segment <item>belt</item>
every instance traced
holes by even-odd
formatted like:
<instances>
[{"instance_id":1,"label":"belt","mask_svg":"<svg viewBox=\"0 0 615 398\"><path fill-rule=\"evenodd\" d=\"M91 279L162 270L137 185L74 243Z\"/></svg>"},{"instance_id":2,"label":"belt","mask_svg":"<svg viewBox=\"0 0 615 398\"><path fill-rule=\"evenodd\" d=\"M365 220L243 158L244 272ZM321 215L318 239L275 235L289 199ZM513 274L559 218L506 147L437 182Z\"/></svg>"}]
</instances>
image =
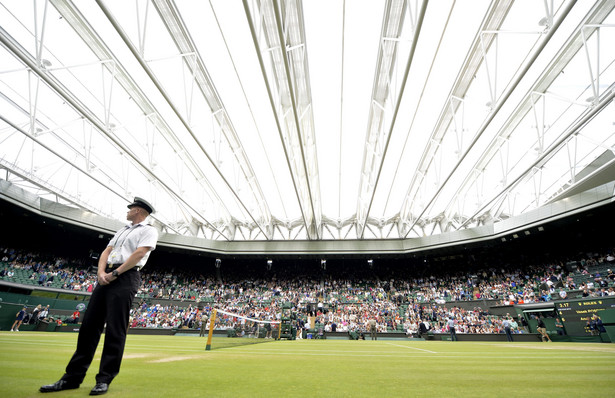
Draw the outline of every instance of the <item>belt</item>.
<instances>
[{"instance_id":1,"label":"belt","mask_svg":"<svg viewBox=\"0 0 615 398\"><path fill-rule=\"evenodd\" d=\"M112 270L117 268L123 264L121 263L118 263L114 264L107 264L106 269L108 270ZM123 272L123 273L135 271L136 272L140 271L140 267L135 266L135 267Z\"/></svg>"}]
</instances>

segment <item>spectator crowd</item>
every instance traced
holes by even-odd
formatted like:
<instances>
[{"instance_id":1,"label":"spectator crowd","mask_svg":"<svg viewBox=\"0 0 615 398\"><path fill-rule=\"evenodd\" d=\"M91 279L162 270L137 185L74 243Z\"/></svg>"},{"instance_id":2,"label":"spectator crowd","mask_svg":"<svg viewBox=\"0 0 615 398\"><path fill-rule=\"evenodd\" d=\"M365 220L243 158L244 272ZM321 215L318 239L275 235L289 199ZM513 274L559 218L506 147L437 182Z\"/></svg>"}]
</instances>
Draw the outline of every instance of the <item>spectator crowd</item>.
<instances>
[{"instance_id":1,"label":"spectator crowd","mask_svg":"<svg viewBox=\"0 0 615 398\"><path fill-rule=\"evenodd\" d=\"M289 267L272 271L251 272L237 267L222 275L219 270L205 276L202 271L178 267L171 270L149 265L142 270L142 283L137 295L138 303L131 312L130 327L163 328L205 328L213 307L251 318L271 321L279 318L282 303L289 303L300 315L298 322L300 329L308 321L326 331L350 332L364 329L369 319L375 319L378 332L402 331L410 335L419 332L421 325L434 332L447 332L447 320L454 319L459 333L503 333L502 318L491 315L480 306L485 300L495 300L502 305L522 304L579 297L615 296L615 276L610 265L615 265L613 252L604 254L586 253L572 262L556 262L544 264L442 268L424 268L419 272L409 267L402 273L397 270L383 270L379 276L369 268L331 271L323 269L309 270ZM9 248L0 248L0 279L9 282L14 281L17 274L26 275L27 284L90 293L96 284L96 270L89 259L69 259ZM217 327L232 327L235 320L228 316L220 316ZM462 309L454 302L473 301L477 303L473 310ZM513 320L511 327L514 333L522 332L524 327Z\"/></svg>"}]
</instances>

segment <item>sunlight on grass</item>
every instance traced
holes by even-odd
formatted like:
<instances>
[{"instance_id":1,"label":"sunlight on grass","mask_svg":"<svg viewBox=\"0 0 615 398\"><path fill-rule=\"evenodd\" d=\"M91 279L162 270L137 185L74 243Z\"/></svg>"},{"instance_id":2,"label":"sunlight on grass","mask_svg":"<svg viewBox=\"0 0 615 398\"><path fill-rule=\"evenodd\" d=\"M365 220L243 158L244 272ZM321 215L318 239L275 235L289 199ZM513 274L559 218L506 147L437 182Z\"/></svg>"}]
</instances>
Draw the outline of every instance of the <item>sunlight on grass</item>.
<instances>
[{"instance_id":1,"label":"sunlight on grass","mask_svg":"<svg viewBox=\"0 0 615 398\"><path fill-rule=\"evenodd\" d=\"M511 396L609 396L615 386L612 376L615 366L615 344L535 343L436 342L400 340L376 341L319 340L281 341L205 351L205 338L190 337L129 335L121 372L110 387L109 396L124 397L209 397L334 396L344 397L391 396L452 396L492 397L504 395ZM23 332L18 334L0 331L0 382L3 397L23 397L40 396L38 389L40 385L56 381L61 375L74 349L77 335L72 333ZM85 396L94 383L100 356L100 348L81 389L62 392L57 396L68 397Z\"/></svg>"}]
</instances>

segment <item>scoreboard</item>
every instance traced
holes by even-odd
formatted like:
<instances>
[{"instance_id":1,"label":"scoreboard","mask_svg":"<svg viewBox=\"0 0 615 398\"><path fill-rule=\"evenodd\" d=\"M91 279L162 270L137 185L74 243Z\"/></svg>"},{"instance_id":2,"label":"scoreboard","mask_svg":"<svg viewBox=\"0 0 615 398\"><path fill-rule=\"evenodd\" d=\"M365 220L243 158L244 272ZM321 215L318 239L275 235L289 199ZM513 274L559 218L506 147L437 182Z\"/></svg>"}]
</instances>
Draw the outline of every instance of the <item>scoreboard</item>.
<instances>
[{"instance_id":1,"label":"scoreboard","mask_svg":"<svg viewBox=\"0 0 615 398\"><path fill-rule=\"evenodd\" d=\"M575 336L587 336L592 335L586 325L588 320L598 311L606 309L615 309L615 296L607 296L588 299L577 300L573 300L562 302L555 302L557 313L561 320L568 335Z\"/></svg>"}]
</instances>

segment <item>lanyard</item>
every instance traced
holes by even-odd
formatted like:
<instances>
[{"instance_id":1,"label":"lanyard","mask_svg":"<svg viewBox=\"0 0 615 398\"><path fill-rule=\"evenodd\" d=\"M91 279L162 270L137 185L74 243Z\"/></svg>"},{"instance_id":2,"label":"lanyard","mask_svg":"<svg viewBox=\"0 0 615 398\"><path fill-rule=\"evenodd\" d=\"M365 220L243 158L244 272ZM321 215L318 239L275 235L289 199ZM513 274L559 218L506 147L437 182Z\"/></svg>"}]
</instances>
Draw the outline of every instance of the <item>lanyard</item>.
<instances>
[{"instance_id":1,"label":"lanyard","mask_svg":"<svg viewBox=\"0 0 615 398\"><path fill-rule=\"evenodd\" d=\"M128 232L124 237L124 238L120 244L118 246L118 250L120 250L131 232L141 225L142 224L138 224L137 226L132 227L128 227L128 230L124 229L120 235L118 236L117 240L119 243L119 239L123 236L126 231L128 231Z\"/></svg>"}]
</instances>

